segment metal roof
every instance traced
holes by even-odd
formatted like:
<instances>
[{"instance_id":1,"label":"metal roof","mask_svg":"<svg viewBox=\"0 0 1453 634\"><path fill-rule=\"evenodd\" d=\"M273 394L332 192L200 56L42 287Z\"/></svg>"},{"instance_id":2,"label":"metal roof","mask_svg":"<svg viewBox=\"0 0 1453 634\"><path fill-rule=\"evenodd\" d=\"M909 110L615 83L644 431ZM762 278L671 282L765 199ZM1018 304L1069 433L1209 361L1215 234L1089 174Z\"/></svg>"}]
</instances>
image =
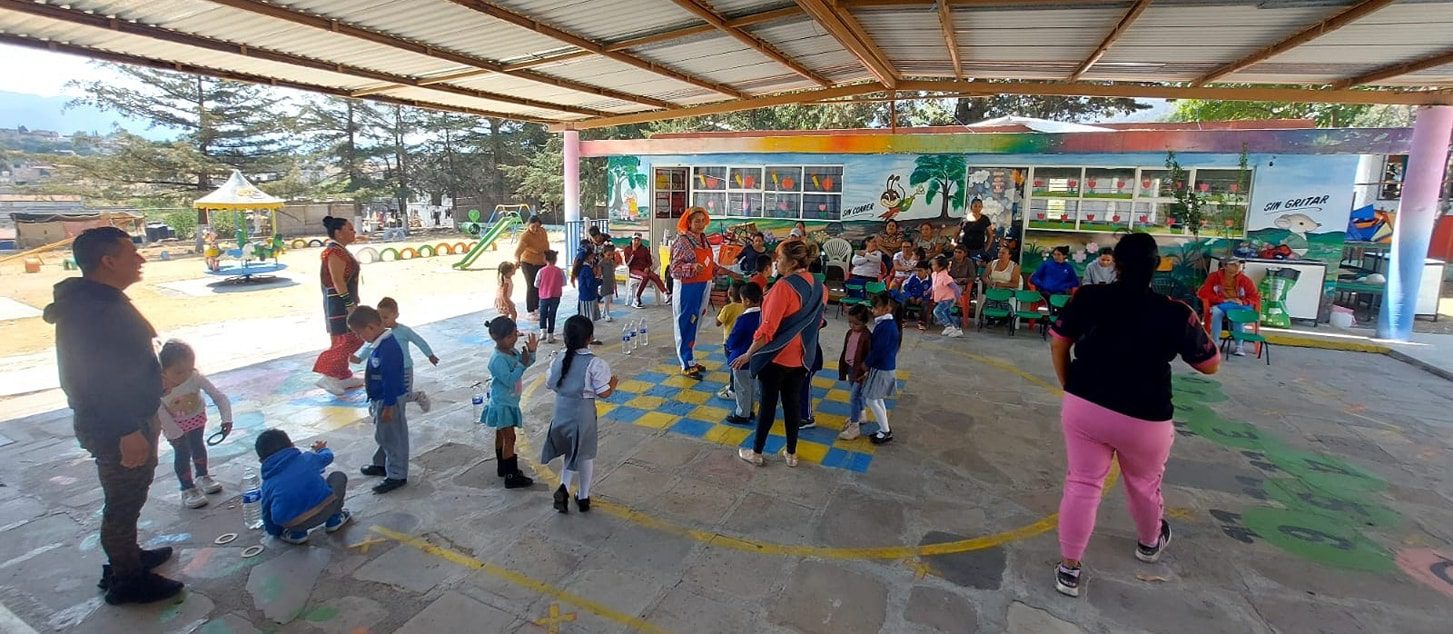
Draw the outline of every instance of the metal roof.
<instances>
[{"instance_id":1,"label":"metal roof","mask_svg":"<svg viewBox=\"0 0 1453 634\"><path fill-rule=\"evenodd\" d=\"M80 54L110 60L391 102L575 127L591 127L886 92L904 98L923 95L1052 94L1426 104L1453 101L1453 0L1022 0L315 0L0 0L0 42Z\"/></svg>"}]
</instances>

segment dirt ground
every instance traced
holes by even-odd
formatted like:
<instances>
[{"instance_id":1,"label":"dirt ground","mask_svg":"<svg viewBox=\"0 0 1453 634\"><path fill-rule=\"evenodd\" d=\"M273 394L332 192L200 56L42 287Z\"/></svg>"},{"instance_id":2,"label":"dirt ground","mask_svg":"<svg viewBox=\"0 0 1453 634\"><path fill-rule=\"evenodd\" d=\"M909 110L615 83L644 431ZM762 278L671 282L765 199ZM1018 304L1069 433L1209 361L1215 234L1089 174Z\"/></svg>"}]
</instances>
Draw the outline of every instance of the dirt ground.
<instances>
[{"instance_id":1,"label":"dirt ground","mask_svg":"<svg viewBox=\"0 0 1453 634\"><path fill-rule=\"evenodd\" d=\"M318 287L321 248L290 249L279 258L288 268L278 276L291 278L292 284L195 296L166 285L191 281L194 288L201 284L195 280L220 281L220 277L206 275L201 257L190 254L190 245L175 245L146 248L142 282L128 290L129 296L160 332L243 317L252 319L317 313L321 328L322 310ZM363 267L360 294L364 303L372 304L385 295L393 297L401 304L401 312L414 322L428 321L443 315L482 310L492 304L497 283L496 264L513 257L514 241L506 239L484 255L466 272L450 268L463 257L458 255L368 264ZM39 273L25 274L21 260L0 264L0 295L42 310L51 301L54 284L79 272L62 270L62 260L69 253L63 250L41 256L44 263ZM39 317L0 321L0 331L5 333L1 357L42 352L54 346L54 328ZM443 232L424 239L403 242L355 245L355 251L363 246L396 248L438 243L446 238ZM523 283L516 277L515 301L523 306ZM451 242L465 238L452 233L446 237ZM562 234L551 234L553 243L563 239ZM169 260L161 259L163 250L172 254Z\"/></svg>"}]
</instances>

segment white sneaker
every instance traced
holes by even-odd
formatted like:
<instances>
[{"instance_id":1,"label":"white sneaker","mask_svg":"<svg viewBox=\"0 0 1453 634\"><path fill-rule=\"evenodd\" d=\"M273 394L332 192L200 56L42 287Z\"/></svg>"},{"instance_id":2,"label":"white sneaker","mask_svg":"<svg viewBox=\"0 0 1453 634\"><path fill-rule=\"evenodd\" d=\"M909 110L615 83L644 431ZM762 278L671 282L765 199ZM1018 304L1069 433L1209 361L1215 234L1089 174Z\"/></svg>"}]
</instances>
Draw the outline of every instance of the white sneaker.
<instances>
[{"instance_id":1,"label":"white sneaker","mask_svg":"<svg viewBox=\"0 0 1453 634\"><path fill-rule=\"evenodd\" d=\"M964 336L964 332L960 329L955 327L951 331L947 336L953 338L960 338Z\"/></svg>"},{"instance_id":2,"label":"white sneaker","mask_svg":"<svg viewBox=\"0 0 1453 634\"><path fill-rule=\"evenodd\" d=\"M553 333L548 333L546 338L546 342L552 344L557 342L556 335Z\"/></svg>"},{"instance_id":3,"label":"white sneaker","mask_svg":"<svg viewBox=\"0 0 1453 634\"><path fill-rule=\"evenodd\" d=\"M734 400L735 396L734 392L728 387L724 387L718 391L717 396L718 398L726 400Z\"/></svg>"},{"instance_id":4,"label":"white sneaker","mask_svg":"<svg viewBox=\"0 0 1453 634\"><path fill-rule=\"evenodd\" d=\"M341 380L341 386L346 390L350 390L364 387L365 383L365 379L359 375L353 375L347 379Z\"/></svg>"},{"instance_id":5,"label":"white sneaker","mask_svg":"<svg viewBox=\"0 0 1453 634\"><path fill-rule=\"evenodd\" d=\"M222 490L223 486L208 475L203 475L196 478L195 482L198 489L207 494L214 494L218 493Z\"/></svg>"},{"instance_id":6,"label":"white sneaker","mask_svg":"<svg viewBox=\"0 0 1453 634\"><path fill-rule=\"evenodd\" d=\"M429 397L426 392L421 390L415 392L415 402L419 405L421 412L428 413L431 409L432 405Z\"/></svg>"},{"instance_id":7,"label":"white sneaker","mask_svg":"<svg viewBox=\"0 0 1453 634\"><path fill-rule=\"evenodd\" d=\"M538 312L527 312L526 318L529 320L538 322L540 319Z\"/></svg>"},{"instance_id":8,"label":"white sneaker","mask_svg":"<svg viewBox=\"0 0 1453 634\"><path fill-rule=\"evenodd\" d=\"M208 504L208 500L202 492L195 487L181 492L181 501L182 505L188 508L195 509L203 507Z\"/></svg>"},{"instance_id":9,"label":"white sneaker","mask_svg":"<svg viewBox=\"0 0 1453 634\"><path fill-rule=\"evenodd\" d=\"M610 313L606 313L604 317L604 321L608 322L612 322L614 321L613 317Z\"/></svg>"},{"instance_id":10,"label":"white sneaker","mask_svg":"<svg viewBox=\"0 0 1453 634\"><path fill-rule=\"evenodd\" d=\"M842 440L853 440L860 437L860 424L856 422L848 422L842 431L837 437Z\"/></svg>"},{"instance_id":11,"label":"white sneaker","mask_svg":"<svg viewBox=\"0 0 1453 634\"><path fill-rule=\"evenodd\" d=\"M1233 355L1238 356L1245 356L1246 354L1245 349L1244 351L1244 346L1239 345L1233 350Z\"/></svg>"},{"instance_id":12,"label":"white sneaker","mask_svg":"<svg viewBox=\"0 0 1453 634\"><path fill-rule=\"evenodd\" d=\"M632 308L637 309L643 309L646 307L639 301L634 301L631 305Z\"/></svg>"},{"instance_id":13,"label":"white sneaker","mask_svg":"<svg viewBox=\"0 0 1453 634\"><path fill-rule=\"evenodd\" d=\"M765 461L762 455L754 452L750 449L746 448L739 448L738 455L740 459L759 467L764 466Z\"/></svg>"},{"instance_id":14,"label":"white sneaker","mask_svg":"<svg viewBox=\"0 0 1453 634\"><path fill-rule=\"evenodd\" d=\"M673 300L673 295L671 294L667 294L665 298L665 305L671 305Z\"/></svg>"},{"instance_id":15,"label":"white sneaker","mask_svg":"<svg viewBox=\"0 0 1453 634\"><path fill-rule=\"evenodd\" d=\"M341 396L345 394L348 389L344 387L344 383L342 380L326 376L322 376L314 385L335 396Z\"/></svg>"}]
</instances>

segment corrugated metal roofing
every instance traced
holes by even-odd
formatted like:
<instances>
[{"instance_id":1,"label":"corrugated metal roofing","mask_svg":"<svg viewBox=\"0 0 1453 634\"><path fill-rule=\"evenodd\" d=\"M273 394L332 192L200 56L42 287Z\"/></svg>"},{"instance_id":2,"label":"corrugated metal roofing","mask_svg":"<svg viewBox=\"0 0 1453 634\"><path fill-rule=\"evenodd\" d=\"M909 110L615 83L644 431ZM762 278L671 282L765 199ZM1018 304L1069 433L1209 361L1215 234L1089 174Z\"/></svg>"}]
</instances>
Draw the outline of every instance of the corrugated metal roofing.
<instances>
[{"instance_id":1,"label":"corrugated metal roofing","mask_svg":"<svg viewBox=\"0 0 1453 634\"><path fill-rule=\"evenodd\" d=\"M479 72L485 68L579 52L570 43L447 0L268 0L249 9L244 0L54 0L19 2L0 2L0 31L7 42L23 44L41 37L69 44L75 52L118 55L141 62L188 64L212 73L248 74L344 94L362 90L432 106L484 111L534 119L573 121L586 115L541 107L539 103L618 114L722 102L731 97L692 83L593 54L554 61L517 74ZM1161 82L1193 80L1331 17L1353 4L1353 0L1163 0L1153 3L1083 78L1088 81ZM1131 2L1062 4L991 3L952 7L952 21L966 77L1061 81L1074 71L1121 19ZM1328 83L1449 52L1453 45L1453 0L1403 0L1290 50L1216 80L1222 82L1291 84ZM715 29L622 51L702 82L722 84L747 95L767 95L819 87L755 48ZM498 6L588 40L609 43L701 26L701 20L672 0L490 0ZM786 57L839 86L872 80L867 68L831 32L787 0L707 0L714 12L729 19L785 9L776 19L743 27ZM837 11L851 11L903 80L954 75L935 2L855 8L852 0L837 0ZM332 65L328 71L123 32L89 21L87 13L284 54ZM1453 63L1380 80L1384 87L1453 88ZM270 15L279 8L337 21L342 31L286 16ZM410 84L470 72L430 88ZM438 88L483 91L494 95L472 96ZM368 74L400 77L395 87ZM374 34L350 35L349 27Z\"/></svg>"}]
</instances>

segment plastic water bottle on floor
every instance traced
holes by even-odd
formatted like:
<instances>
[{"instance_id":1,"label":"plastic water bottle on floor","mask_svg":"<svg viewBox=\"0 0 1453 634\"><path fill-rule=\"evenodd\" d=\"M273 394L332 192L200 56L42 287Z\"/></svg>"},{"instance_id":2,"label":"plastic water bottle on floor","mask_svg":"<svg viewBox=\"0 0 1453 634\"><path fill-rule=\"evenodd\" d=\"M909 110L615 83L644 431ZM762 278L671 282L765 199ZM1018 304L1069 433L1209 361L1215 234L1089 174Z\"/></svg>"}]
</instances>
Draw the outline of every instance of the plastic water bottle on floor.
<instances>
[{"instance_id":1,"label":"plastic water bottle on floor","mask_svg":"<svg viewBox=\"0 0 1453 634\"><path fill-rule=\"evenodd\" d=\"M638 346L641 347L647 346L649 341L648 337L646 320L644 318L640 320L638 330Z\"/></svg>"},{"instance_id":2,"label":"plastic water bottle on floor","mask_svg":"<svg viewBox=\"0 0 1453 634\"><path fill-rule=\"evenodd\" d=\"M630 337L632 341L632 345L633 349L640 349L642 345L640 340L638 326L635 320L627 320L627 324L630 329Z\"/></svg>"},{"instance_id":3,"label":"plastic water bottle on floor","mask_svg":"<svg viewBox=\"0 0 1453 634\"><path fill-rule=\"evenodd\" d=\"M622 333L621 337L622 343L622 349L624 354L628 355L632 354L632 329L631 325L627 324L622 326Z\"/></svg>"},{"instance_id":4,"label":"plastic water bottle on floor","mask_svg":"<svg viewBox=\"0 0 1453 634\"><path fill-rule=\"evenodd\" d=\"M249 468L244 473L241 487L244 492L242 498L242 506L244 525L246 529L258 529L263 526L261 504L260 479L256 471Z\"/></svg>"},{"instance_id":5,"label":"plastic water bottle on floor","mask_svg":"<svg viewBox=\"0 0 1453 634\"><path fill-rule=\"evenodd\" d=\"M481 421L484 405L484 395L482 386L482 382L476 382L471 387L474 391L471 399L473 415L473 421L477 423Z\"/></svg>"}]
</instances>

